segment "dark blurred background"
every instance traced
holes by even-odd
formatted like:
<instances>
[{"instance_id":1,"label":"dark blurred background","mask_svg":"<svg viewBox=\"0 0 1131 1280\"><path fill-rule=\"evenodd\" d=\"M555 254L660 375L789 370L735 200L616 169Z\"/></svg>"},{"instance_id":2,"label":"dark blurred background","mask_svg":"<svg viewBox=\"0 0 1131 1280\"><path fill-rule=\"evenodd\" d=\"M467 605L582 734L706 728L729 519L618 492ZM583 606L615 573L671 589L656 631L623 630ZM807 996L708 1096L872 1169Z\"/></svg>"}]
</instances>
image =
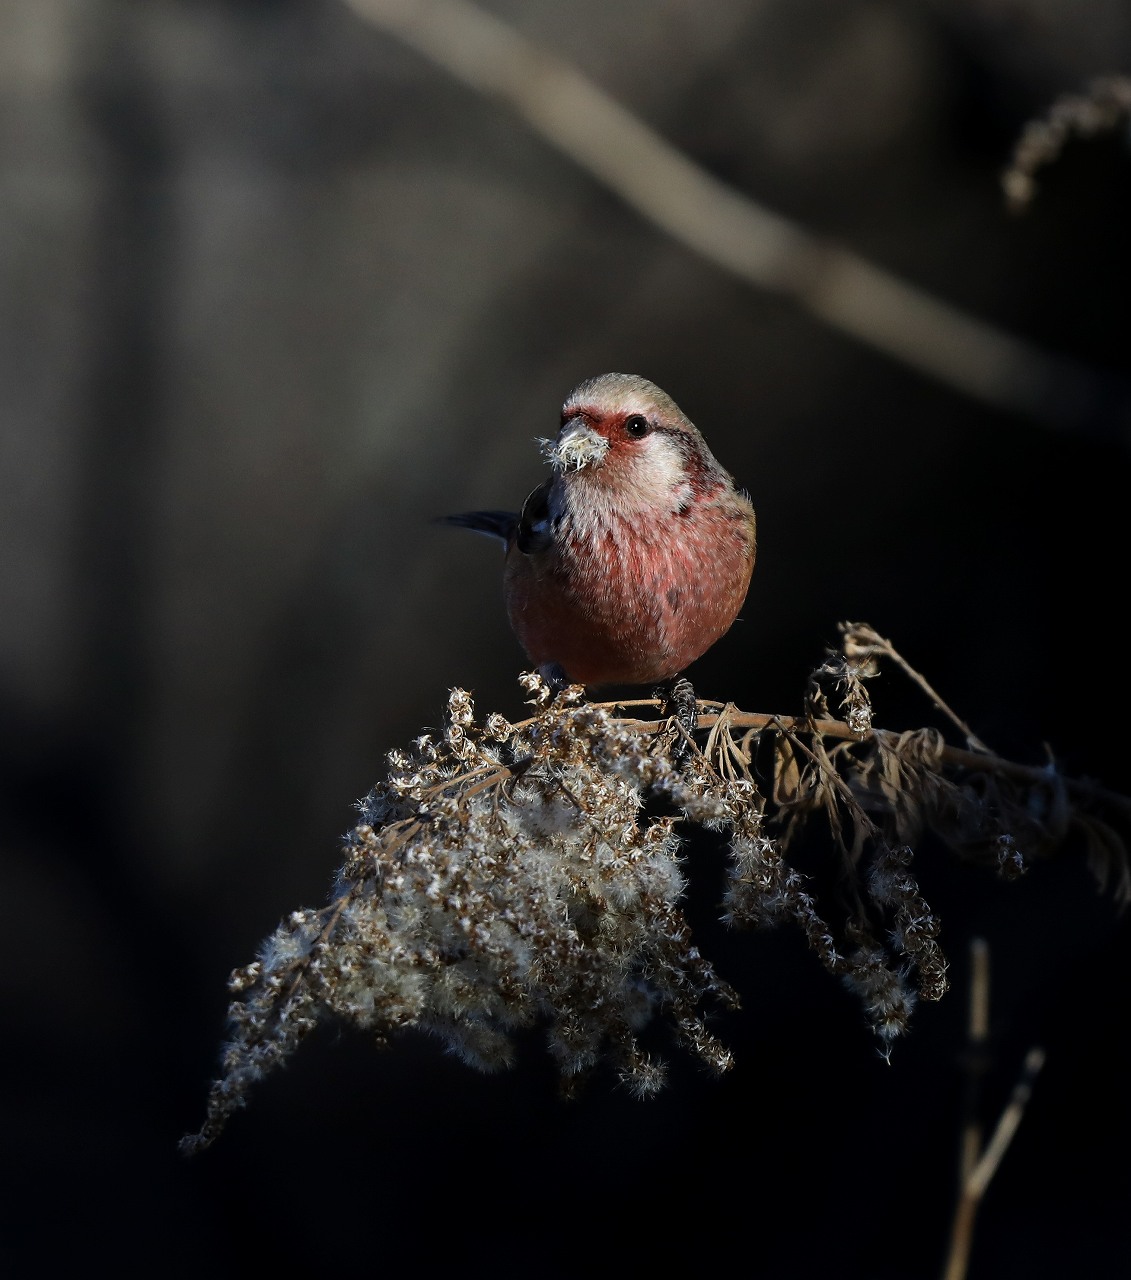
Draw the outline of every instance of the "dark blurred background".
<instances>
[{"instance_id":1,"label":"dark blurred background","mask_svg":"<svg viewBox=\"0 0 1131 1280\"><path fill-rule=\"evenodd\" d=\"M561 1104L537 1036L508 1076L480 1077L413 1035L382 1052L351 1032L320 1032L207 1153L186 1161L175 1142L198 1124L224 1030L225 980L291 908L322 905L355 801L382 772L384 753L439 722L449 686L472 688L482 709L519 716L521 655L504 622L497 549L428 519L448 511L517 505L544 473L533 438L554 433L560 400L579 379L608 369L643 373L673 395L755 499L760 557L742 623L691 671L700 694L791 714L843 618L881 630L995 749L1129 789L1123 706L1129 446L1127 395L1060 429L968 399L729 275L663 236L499 105L482 99L333 0L1 0L0 5L0 731L5 1004L3 1253L15 1277L101 1261L195 1275L350 1269L561 1274L727 1264L764 1276L937 1276L952 1214L964 1074L966 947L976 934L992 945L994 1024L983 1111L992 1124L1032 1043L1049 1049L1029 1113L981 1209L970 1276L1127 1275L1127 924L1072 850L1012 886L927 848L918 865L925 896L941 914L954 987L883 1064L858 1007L792 936L727 936L717 924L718 854L692 851L693 908L703 947L744 993L744 1012L719 1022L738 1066L718 1083L673 1049L673 1088L639 1104L602 1076L578 1103ZM1126 130L1068 144L1023 217L1006 213L999 178L1025 121L1098 75L1131 73L1131 8L1120 0L490 0L490 10L576 66L718 178L973 314L1118 378L1130 377L1131 173ZM908 729L930 720L930 706L889 674L873 687L880 724Z\"/></svg>"}]
</instances>

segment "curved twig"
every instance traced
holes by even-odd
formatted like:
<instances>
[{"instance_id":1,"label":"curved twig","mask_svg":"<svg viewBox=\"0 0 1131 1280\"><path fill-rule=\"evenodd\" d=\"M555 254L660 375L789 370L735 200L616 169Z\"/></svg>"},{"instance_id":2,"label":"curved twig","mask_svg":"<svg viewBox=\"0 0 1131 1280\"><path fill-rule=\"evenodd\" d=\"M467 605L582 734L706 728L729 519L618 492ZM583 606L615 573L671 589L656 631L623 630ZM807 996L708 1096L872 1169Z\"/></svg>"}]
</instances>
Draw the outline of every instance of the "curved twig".
<instances>
[{"instance_id":1,"label":"curved twig","mask_svg":"<svg viewBox=\"0 0 1131 1280\"><path fill-rule=\"evenodd\" d=\"M1131 417L1131 391L1073 359L1045 351L930 294L856 254L815 235L713 177L566 62L466 0L344 0L357 15L404 42L480 94L507 102L530 128L663 231L714 264L754 284L789 297L828 324L943 383L990 404L1057 427L1087 427L1105 410L1124 421Z\"/></svg>"}]
</instances>

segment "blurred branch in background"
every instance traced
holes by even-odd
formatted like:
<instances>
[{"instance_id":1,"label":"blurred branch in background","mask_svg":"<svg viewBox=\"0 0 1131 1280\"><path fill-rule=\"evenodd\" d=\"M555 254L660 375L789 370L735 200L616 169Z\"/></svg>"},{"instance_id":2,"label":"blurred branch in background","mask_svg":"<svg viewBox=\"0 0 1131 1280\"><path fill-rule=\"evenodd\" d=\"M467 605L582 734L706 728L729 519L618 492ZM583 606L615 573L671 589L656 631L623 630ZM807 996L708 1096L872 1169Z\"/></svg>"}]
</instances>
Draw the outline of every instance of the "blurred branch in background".
<instances>
[{"instance_id":1,"label":"blurred branch in background","mask_svg":"<svg viewBox=\"0 0 1131 1280\"><path fill-rule=\"evenodd\" d=\"M713 263L754 284L789 297L827 323L955 389L1004 410L1021 414L1049 426L1125 436L1131 426L1131 389L1120 378L1044 350L948 304L857 255L815 235L715 179L567 63L533 43L505 23L464 0L344 0L361 18L393 35L478 92L505 101L535 131L661 229Z\"/></svg>"}]
</instances>

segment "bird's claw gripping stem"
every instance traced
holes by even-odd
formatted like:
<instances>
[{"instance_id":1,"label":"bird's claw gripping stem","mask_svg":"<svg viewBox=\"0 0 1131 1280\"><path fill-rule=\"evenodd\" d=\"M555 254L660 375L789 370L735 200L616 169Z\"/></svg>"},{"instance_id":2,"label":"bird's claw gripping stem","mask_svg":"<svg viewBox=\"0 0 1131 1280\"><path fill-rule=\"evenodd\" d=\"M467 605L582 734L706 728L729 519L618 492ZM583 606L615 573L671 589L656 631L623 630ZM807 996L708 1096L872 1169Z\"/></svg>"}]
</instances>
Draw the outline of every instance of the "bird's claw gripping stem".
<instances>
[{"instance_id":1,"label":"bird's claw gripping stem","mask_svg":"<svg viewBox=\"0 0 1131 1280\"><path fill-rule=\"evenodd\" d=\"M679 676L658 686L656 693L661 702L665 716L674 720L683 732L676 739L673 750L674 757L677 761L686 755L697 723L698 705L693 686L685 676Z\"/></svg>"}]
</instances>

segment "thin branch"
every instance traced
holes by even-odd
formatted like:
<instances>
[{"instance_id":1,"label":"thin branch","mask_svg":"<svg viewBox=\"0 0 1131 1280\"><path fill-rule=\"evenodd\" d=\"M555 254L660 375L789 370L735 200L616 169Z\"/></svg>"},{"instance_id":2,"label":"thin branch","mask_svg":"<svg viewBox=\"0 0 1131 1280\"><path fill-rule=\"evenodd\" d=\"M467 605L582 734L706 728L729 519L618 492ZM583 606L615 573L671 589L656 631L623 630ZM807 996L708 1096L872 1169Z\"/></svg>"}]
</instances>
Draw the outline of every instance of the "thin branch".
<instances>
[{"instance_id":1,"label":"thin branch","mask_svg":"<svg viewBox=\"0 0 1131 1280\"><path fill-rule=\"evenodd\" d=\"M1131 797L1105 789L1085 778L1068 778L1053 774L1048 766L1025 765L983 750L976 751L943 744L940 757L944 763L971 771L996 775L1031 784L1051 784L1055 781L1073 796L1110 806L1131 817ZM727 712L727 721L736 728L762 729L779 726L785 732L813 732L822 736L850 741L865 742L874 737L894 746L901 736L897 731L875 729L863 738L843 721L740 711L733 708ZM617 722L642 733L656 733L668 723L663 719L642 721L626 718ZM721 719L721 713L712 711L698 715L694 726L696 730L709 730ZM515 727L525 727L531 721L524 721ZM598 704L619 707L625 704Z\"/></svg>"},{"instance_id":2,"label":"thin branch","mask_svg":"<svg viewBox=\"0 0 1131 1280\"><path fill-rule=\"evenodd\" d=\"M989 1033L989 1010L990 980L989 949L985 939L976 938L971 941L972 976L969 1011L968 1036L971 1048L977 1053L982 1052Z\"/></svg>"},{"instance_id":3,"label":"thin branch","mask_svg":"<svg viewBox=\"0 0 1131 1280\"><path fill-rule=\"evenodd\" d=\"M1032 1092L1033 1084L1045 1061L1045 1050L1036 1045L1026 1056L1020 1077L1014 1089L1010 1102L1000 1117L992 1137L973 1169L963 1182L953 1225L951 1247L942 1280L965 1280L967 1272L977 1211L986 1190L1019 1127Z\"/></svg>"},{"instance_id":4,"label":"thin branch","mask_svg":"<svg viewBox=\"0 0 1131 1280\"><path fill-rule=\"evenodd\" d=\"M972 1248L974 1227L981 1201L1019 1127L1032 1092L1033 1084L1045 1061L1045 1050L1033 1047L1026 1056L1019 1079L988 1143L982 1148L982 1128L977 1116L978 1087L984 1064L984 1050L989 1028L989 952L985 941L979 938L971 941L971 984L969 1014L967 1067L969 1082L966 1104L967 1114L963 1127L960 1160L959 1196L952 1224L950 1245L941 1280L965 1280Z\"/></svg>"},{"instance_id":5,"label":"thin branch","mask_svg":"<svg viewBox=\"0 0 1131 1280\"><path fill-rule=\"evenodd\" d=\"M960 1203L953 1226L952 1254L959 1253L968 1260L974 1216L962 1207L961 1192L980 1157L983 1141L983 1128L979 1117L980 1087L986 1062L985 1050L989 1032L990 976L990 957L988 944L984 938L973 938L970 944L971 975L968 1014L966 1072L967 1076L959 1170Z\"/></svg>"},{"instance_id":6,"label":"thin branch","mask_svg":"<svg viewBox=\"0 0 1131 1280\"><path fill-rule=\"evenodd\" d=\"M1031 1096L1034 1083L1047 1058L1043 1047L1035 1046L1029 1050L1024 1061L1021 1075L1014 1088L1010 1102L1000 1117L994 1132L982 1155L967 1181L967 1193L980 1199L996 1172L1010 1144L1018 1129Z\"/></svg>"},{"instance_id":7,"label":"thin branch","mask_svg":"<svg viewBox=\"0 0 1131 1280\"><path fill-rule=\"evenodd\" d=\"M866 625L845 623L843 629L846 639L846 651L851 656L883 656L899 667L927 696L936 708L949 718L965 737L968 746L977 751L986 752L990 750L959 715L953 711L926 679L909 664L895 648L891 641L883 637Z\"/></svg>"},{"instance_id":8,"label":"thin branch","mask_svg":"<svg viewBox=\"0 0 1131 1280\"><path fill-rule=\"evenodd\" d=\"M934 296L848 250L815 235L711 176L565 61L544 50L498 18L463 0L344 0L359 17L399 39L478 93L506 102L530 128L664 232L715 265L755 285L786 296L828 324L967 395L1056 427L1078 428L1090 425L1106 402L1112 416L1131 419L1131 393L1121 385L1113 398L1111 380L1075 360L1045 351Z\"/></svg>"}]
</instances>

